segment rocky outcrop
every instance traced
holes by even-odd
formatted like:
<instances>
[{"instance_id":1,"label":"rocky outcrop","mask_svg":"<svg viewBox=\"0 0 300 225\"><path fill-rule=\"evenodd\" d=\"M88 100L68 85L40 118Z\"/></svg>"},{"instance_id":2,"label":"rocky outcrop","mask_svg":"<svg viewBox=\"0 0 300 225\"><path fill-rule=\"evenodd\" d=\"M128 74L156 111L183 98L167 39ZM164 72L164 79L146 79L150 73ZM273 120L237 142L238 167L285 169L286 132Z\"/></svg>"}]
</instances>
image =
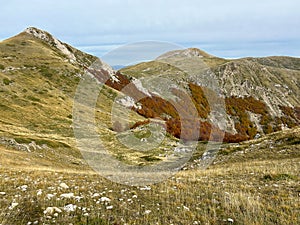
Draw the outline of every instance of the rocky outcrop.
<instances>
[{"instance_id":1,"label":"rocky outcrop","mask_svg":"<svg viewBox=\"0 0 300 225\"><path fill-rule=\"evenodd\" d=\"M79 65L83 67L87 67L91 65L97 58L96 57L80 51L67 44L62 42L47 32L36 28L34 27L30 27L24 30L24 32L47 43L49 45L54 48L59 52L66 57L66 58L70 63ZM110 66L106 65L104 66L108 69L112 70Z\"/></svg>"},{"instance_id":2,"label":"rocky outcrop","mask_svg":"<svg viewBox=\"0 0 300 225\"><path fill-rule=\"evenodd\" d=\"M46 149L48 149L48 146L44 144L43 145L39 145L34 141L29 142L31 143L19 143L13 138L1 137L0 140L0 144L5 145L7 147L8 147L21 151L25 151L29 152L37 150Z\"/></svg>"},{"instance_id":3,"label":"rocky outcrop","mask_svg":"<svg viewBox=\"0 0 300 225\"><path fill-rule=\"evenodd\" d=\"M66 44L63 43L53 36L47 32L41 30L33 27L28 27L30 28L25 29L24 33L25 32L34 36L35 37L40 39L44 41L53 46L63 53L71 62L75 62L77 60L74 54L68 49Z\"/></svg>"},{"instance_id":4,"label":"rocky outcrop","mask_svg":"<svg viewBox=\"0 0 300 225\"><path fill-rule=\"evenodd\" d=\"M252 96L258 100L264 101L273 117L283 115L279 106L282 105L290 107L294 107L300 105L300 94L299 90L300 82L300 70L292 70L281 68L277 68L262 65L247 59L243 59L230 62L213 69L219 80L220 86L224 96L229 97L233 96L238 97L245 97Z\"/></svg>"}]
</instances>

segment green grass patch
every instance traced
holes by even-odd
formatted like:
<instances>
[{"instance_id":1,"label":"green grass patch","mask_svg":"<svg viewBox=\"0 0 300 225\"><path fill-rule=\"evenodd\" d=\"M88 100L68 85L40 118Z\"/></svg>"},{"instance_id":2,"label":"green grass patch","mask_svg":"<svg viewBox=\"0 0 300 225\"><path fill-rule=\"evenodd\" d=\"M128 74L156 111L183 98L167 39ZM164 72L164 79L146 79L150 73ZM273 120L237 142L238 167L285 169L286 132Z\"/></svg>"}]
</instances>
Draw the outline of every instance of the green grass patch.
<instances>
[{"instance_id":1,"label":"green grass patch","mask_svg":"<svg viewBox=\"0 0 300 225\"><path fill-rule=\"evenodd\" d=\"M11 85L9 84L13 83L13 81L7 78L5 78L4 77L3 82L5 85Z\"/></svg>"},{"instance_id":2,"label":"green grass patch","mask_svg":"<svg viewBox=\"0 0 300 225\"><path fill-rule=\"evenodd\" d=\"M140 158L145 160L149 162L160 161L161 161L161 159L157 157L149 155L144 156L140 157Z\"/></svg>"},{"instance_id":3,"label":"green grass patch","mask_svg":"<svg viewBox=\"0 0 300 225\"><path fill-rule=\"evenodd\" d=\"M40 102L40 99L37 98L33 96L27 96L27 100L28 99L35 102Z\"/></svg>"},{"instance_id":4,"label":"green grass patch","mask_svg":"<svg viewBox=\"0 0 300 225\"><path fill-rule=\"evenodd\" d=\"M62 147L67 148L71 148L68 144L58 141L49 140L45 139L39 139L29 138L21 137L17 137L13 139L20 144L28 144L34 141L37 145L47 145L49 147L54 148L58 148Z\"/></svg>"},{"instance_id":5,"label":"green grass patch","mask_svg":"<svg viewBox=\"0 0 300 225\"><path fill-rule=\"evenodd\" d=\"M148 130L142 130L140 131L134 132L134 136L140 139L145 138L149 138L151 136L151 132Z\"/></svg>"},{"instance_id":6,"label":"green grass patch","mask_svg":"<svg viewBox=\"0 0 300 225\"><path fill-rule=\"evenodd\" d=\"M11 108L6 105L4 105L0 103L0 109L3 110L13 110Z\"/></svg>"},{"instance_id":7,"label":"green grass patch","mask_svg":"<svg viewBox=\"0 0 300 225\"><path fill-rule=\"evenodd\" d=\"M265 175L264 175L262 179L265 180L275 181L288 180L292 180L296 178L292 175L288 174L267 174Z\"/></svg>"}]
</instances>

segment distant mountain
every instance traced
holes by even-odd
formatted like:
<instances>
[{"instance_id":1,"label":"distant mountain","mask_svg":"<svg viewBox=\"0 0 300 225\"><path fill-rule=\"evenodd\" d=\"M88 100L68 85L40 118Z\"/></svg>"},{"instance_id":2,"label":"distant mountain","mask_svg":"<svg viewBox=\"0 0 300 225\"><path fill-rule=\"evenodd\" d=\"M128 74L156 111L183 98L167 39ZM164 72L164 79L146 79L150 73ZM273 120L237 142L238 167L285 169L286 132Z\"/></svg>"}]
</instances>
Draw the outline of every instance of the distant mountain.
<instances>
[{"instance_id":1,"label":"distant mountain","mask_svg":"<svg viewBox=\"0 0 300 225\"><path fill-rule=\"evenodd\" d=\"M157 60L160 60L173 57L185 57L189 58L191 57L208 58L215 58L215 57L199 49L195 48L187 48L189 49L179 50L175 50L167 52L163 54L158 57L157 56Z\"/></svg>"},{"instance_id":2,"label":"distant mountain","mask_svg":"<svg viewBox=\"0 0 300 225\"><path fill-rule=\"evenodd\" d=\"M247 58L232 60L219 58L208 54L198 49L188 49L168 52L159 57L154 61L142 63L136 65L121 69L120 73L130 77L140 78L156 76L160 78L166 78L185 88L192 96L200 117L211 123L216 120L210 112L208 104L203 101L207 96L200 94L202 90L210 86L210 82L214 81L217 85L221 95L226 104L226 110L228 115L226 119L228 136L227 141L237 141L249 139L271 132L300 125L300 72L299 67L300 59L296 58L284 57ZM151 114L157 110L152 108ZM163 114L171 114L165 110ZM174 134L177 132L169 131Z\"/></svg>"},{"instance_id":3,"label":"distant mountain","mask_svg":"<svg viewBox=\"0 0 300 225\"><path fill-rule=\"evenodd\" d=\"M121 65L112 65L112 68L115 70L119 70L127 66Z\"/></svg>"}]
</instances>

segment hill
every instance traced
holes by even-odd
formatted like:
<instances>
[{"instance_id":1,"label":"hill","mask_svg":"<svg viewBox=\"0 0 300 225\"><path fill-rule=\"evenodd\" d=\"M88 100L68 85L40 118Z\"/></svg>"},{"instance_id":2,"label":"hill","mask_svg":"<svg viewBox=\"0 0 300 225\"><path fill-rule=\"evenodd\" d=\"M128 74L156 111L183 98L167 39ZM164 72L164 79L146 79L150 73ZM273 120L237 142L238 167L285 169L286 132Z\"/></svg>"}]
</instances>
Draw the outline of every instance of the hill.
<instances>
[{"instance_id":1,"label":"hill","mask_svg":"<svg viewBox=\"0 0 300 225\"><path fill-rule=\"evenodd\" d=\"M72 126L73 102L76 89L85 69L93 63L98 58L82 52L60 41L48 33L35 28L28 28L23 32L14 37L5 40L0 43L0 108L1 112L0 127L0 135L4 144L8 144L13 139L19 144L27 145L24 150L28 148L33 151L37 147L27 147L31 142L34 145L47 147L55 150L58 155L53 161L59 158L62 161L66 160L70 165L73 160L78 161L78 158L82 158L79 151L75 147L75 141ZM110 96L117 95L117 92L110 88L104 87L99 95L97 118L103 118L101 128L107 133L111 127L110 118L110 110L114 99ZM110 74L113 70L109 66L99 61ZM141 119L137 115L135 117Z\"/></svg>"},{"instance_id":2,"label":"hill","mask_svg":"<svg viewBox=\"0 0 300 225\"><path fill-rule=\"evenodd\" d=\"M80 51L37 28L28 28L23 32L0 43L0 197L0 224L185 224L300 224L299 211L299 143L299 59L287 57L250 58L231 60L216 57L197 49L191 49L169 52L154 61L142 63L115 71L108 65L95 57ZM137 183L129 168L136 168L140 177L151 180ZM156 169L155 165L163 165L170 170L167 176ZM218 108L222 116L225 109L227 128L222 121L218 123ZM98 169L107 164L111 170L105 171L105 176ZM96 86L80 86L85 81L92 81ZM224 134L226 143L210 142L206 140L222 140ZM110 163L108 155L120 164ZM94 105L88 105L96 94ZM98 165L90 164L93 159ZM211 136L211 129L215 135Z\"/></svg>"},{"instance_id":3,"label":"hill","mask_svg":"<svg viewBox=\"0 0 300 225\"><path fill-rule=\"evenodd\" d=\"M222 59L208 54L200 50L194 49L187 49L166 53L159 57L154 61L142 63L136 65L121 69L120 73L132 77L145 80L144 85L147 85L147 80L155 78L164 78L174 82L175 86L184 88L189 94L194 102L200 117L222 129L219 124L214 124L216 120L214 111L209 109L211 101L208 101L211 94L206 89L217 91L223 100L225 105L226 113L225 117L226 123L227 141L231 142L249 139L283 129L293 127L299 125L300 120L299 109L299 96L300 72L298 66L300 59L287 57L247 58L234 60ZM173 114L172 112L165 110L164 114ZM147 117L147 113L142 113ZM172 130L171 133L177 133Z\"/></svg>"}]
</instances>

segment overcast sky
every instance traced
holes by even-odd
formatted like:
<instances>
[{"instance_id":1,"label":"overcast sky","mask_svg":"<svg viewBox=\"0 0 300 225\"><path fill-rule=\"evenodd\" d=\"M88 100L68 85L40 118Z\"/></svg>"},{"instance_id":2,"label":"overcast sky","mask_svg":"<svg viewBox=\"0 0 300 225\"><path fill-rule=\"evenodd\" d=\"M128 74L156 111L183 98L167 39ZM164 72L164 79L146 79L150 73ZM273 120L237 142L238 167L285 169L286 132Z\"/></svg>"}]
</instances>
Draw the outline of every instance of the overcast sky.
<instances>
[{"instance_id":1,"label":"overcast sky","mask_svg":"<svg viewBox=\"0 0 300 225\"><path fill-rule=\"evenodd\" d=\"M197 47L217 56L232 58L247 56L283 55L300 56L300 0L294 0L185 0L167 0L163 1L153 0L75 0L71 1L53 0L0 0L0 39L2 40L14 35L31 26L46 30L61 40L83 50L101 57L105 53L123 44L147 40L171 42L186 47Z\"/></svg>"}]
</instances>

